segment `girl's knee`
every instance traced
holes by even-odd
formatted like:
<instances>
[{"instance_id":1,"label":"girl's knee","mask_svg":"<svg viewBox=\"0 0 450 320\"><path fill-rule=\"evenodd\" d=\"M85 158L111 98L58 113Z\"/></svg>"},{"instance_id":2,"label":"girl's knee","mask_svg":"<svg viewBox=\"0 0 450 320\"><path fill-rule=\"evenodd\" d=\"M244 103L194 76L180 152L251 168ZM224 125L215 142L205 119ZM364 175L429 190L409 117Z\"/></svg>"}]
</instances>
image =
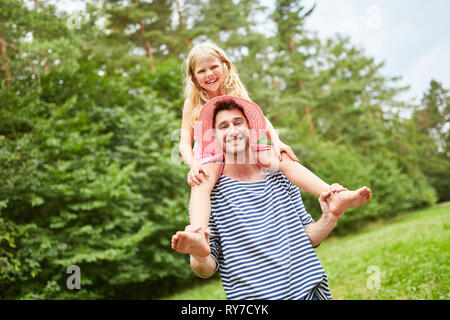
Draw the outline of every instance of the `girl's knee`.
<instances>
[{"instance_id":1,"label":"girl's knee","mask_svg":"<svg viewBox=\"0 0 450 320\"><path fill-rule=\"evenodd\" d=\"M276 171L278 171L280 166L280 162L278 157L274 150L265 150L263 151L259 151L258 154L258 164L264 168Z\"/></svg>"},{"instance_id":2,"label":"girl's knee","mask_svg":"<svg viewBox=\"0 0 450 320\"><path fill-rule=\"evenodd\" d=\"M208 163L204 166L206 166L206 169L209 175L209 179L211 183L215 184L219 177L222 172L224 164L222 163L216 162L212 162L214 163Z\"/></svg>"}]
</instances>

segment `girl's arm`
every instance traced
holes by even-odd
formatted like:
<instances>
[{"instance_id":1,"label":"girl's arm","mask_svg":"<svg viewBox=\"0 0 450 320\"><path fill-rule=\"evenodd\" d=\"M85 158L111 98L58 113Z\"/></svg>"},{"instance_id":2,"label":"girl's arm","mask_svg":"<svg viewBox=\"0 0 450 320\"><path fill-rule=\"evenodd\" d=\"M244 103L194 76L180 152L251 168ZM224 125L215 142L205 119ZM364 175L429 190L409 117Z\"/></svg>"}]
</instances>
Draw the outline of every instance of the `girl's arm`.
<instances>
[{"instance_id":1,"label":"girl's arm","mask_svg":"<svg viewBox=\"0 0 450 320\"><path fill-rule=\"evenodd\" d=\"M267 135L270 141L271 141L275 151L281 162L281 154L282 152L286 152L291 159L295 161L299 162L299 160L294 153L290 147L282 142L279 138L279 137L270 121L265 117L266 121Z\"/></svg>"},{"instance_id":2,"label":"girl's arm","mask_svg":"<svg viewBox=\"0 0 450 320\"><path fill-rule=\"evenodd\" d=\"M199 185L202 181L202 177L201 173L208 177L209 173L195 160L192 147L193 137L194 131L191 125L192 110L192 106L188 99L186 100L183 107L182 122L181 134L180 139L180 149L179 149L181 156L185 163L189 166L190 170L187 178L189 186Z\"/></svg>"},{"instance_id":3,"label":"girl's arm","mask_svg":"<svg viewBox=\"0 0 450 320\"><path fill-rule=\"evenodd\" d=\"M282 161L279 162L279 170L294 184L301 189L311 193L318 196L322 193L330 190L330 186L325 182L308 169L302 165L298 162L292 161L287 155L282 155Z\"/></svg>"},{"instance_id":4,"label":"girl's arm","mask_svg":"<svg viewBox=\"0 0 450 320\"><path fill-rule=\"evenodd\" d=\"M278 141L279 141L279 138L273 126L267 117L264 117L266 121L267 135L268 137L271 142Z\"/></svg>"},{"instance_id":5,"label":"girl's arm","mask_svg":"<svg viewBox=\"0 0 450 320\"><path fill-rule=\"evenodd\" d=\"M298 162L294 161L286 154L282 154L282 161L280 161L274 150L270 150L266 151L262 151L258 152L258 161L263 167L271 169L271 170L280 171L294 184L301 189L318 196L323 192L330 190L330 186L305 167Z\"/></svg>"},{"instance_id":6,"label":"girl's arm","mask_svg":"<svg viewBox=\"0 0 450 320\"><path fill-rule=\"evenodd\" d=\"M192 106L190 102L186 100L183 107L182 120L181 134L180 139L180 152L181 156L184 161L190 168L194 161L194 157L192 148L193 136L193 129L191 125L192 110Z\"/></svg>"}]
</instances>

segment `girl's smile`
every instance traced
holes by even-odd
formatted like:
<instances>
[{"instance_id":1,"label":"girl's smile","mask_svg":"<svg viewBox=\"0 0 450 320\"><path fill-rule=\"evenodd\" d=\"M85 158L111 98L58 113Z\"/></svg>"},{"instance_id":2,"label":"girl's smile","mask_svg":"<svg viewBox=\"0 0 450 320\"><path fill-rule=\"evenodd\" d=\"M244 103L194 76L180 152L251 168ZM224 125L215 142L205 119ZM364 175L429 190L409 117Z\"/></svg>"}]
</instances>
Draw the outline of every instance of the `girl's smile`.
<instances>
[{"instance_id":1,"label":"girl's smile","mask_svg":"<svg viewBox=\"0 0 450 320\"><path fill-rule=\"evenodd\" d=\"M220 60L209 54L207 54L202 56L197 59L195 68L194 73L195 79L200 86L205 90L210 98L220 95L220 90L223 80L223 70L222 63Z\"/></svg>"}]
</instances>

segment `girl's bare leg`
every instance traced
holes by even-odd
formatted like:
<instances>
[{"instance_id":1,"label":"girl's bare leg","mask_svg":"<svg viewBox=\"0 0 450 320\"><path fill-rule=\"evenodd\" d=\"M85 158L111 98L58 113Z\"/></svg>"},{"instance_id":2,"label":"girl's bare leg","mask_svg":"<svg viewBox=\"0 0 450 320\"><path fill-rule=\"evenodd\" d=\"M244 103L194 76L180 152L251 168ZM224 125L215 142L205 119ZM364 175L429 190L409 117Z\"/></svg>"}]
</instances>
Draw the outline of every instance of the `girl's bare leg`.
<instances>
[{"instance_id":1,"label":"girl's bare leg","mask_svg":"<svg viewBox=\"0 0 450 320\"><path fill-rule=\"evenodd\" d=\"M210 195L213 188L218 178L222 164L220 163L210 163L205 164L207 172L209 173L209 177L204 176L204 177L200 185L196 185L191 188L190 207L190 225L195 226L201 226L203 230L207 229L211 211Z\"/></svg>"},{"instance_id":2,"label":"girl's bare leg","mask_svg":"<svg viewBox=\"0 0 450 320\"><path fill-rule=\"evenodd\" d=\"M371 195L371 190L365 186L353 191L351 190L334 193L330 196L329 205L331 211L336 214L342 214L345 210L363 205L370 199Z\"/></svg>"},{"instance_id":3,"label":"girl's bare leg","mask_svg":"<svg viewBox=\"0 0 450 320\"><path fill-rule=\"evenodd\" d=\"M273 170L281 171L290 181L301 189L318 196L323 192L330 190L330 185L329 185L301 164L290 159L286 154L282 153L282 161L280 161L273 150L272 150L258 152L258 162L264 167ZM371 193L370 188L364 187L353 191L346 190L348 191L333 192L332 194L327 200L331 211L335 213L341 213L347 209L363 205L365 203L370 199Z\"/></svg>"},{"instance_id":4,"label":"girl's bare leg","mask_svg":"<svg viewBox=\"0 0 450 320\"><path fill-rule=\"evenodd\" d=\"M200 185L195 185L191 188L190 207L190 225L183 231L178 232L172 239L172 248L178 252L184 254L189 254L197 256L206 256L210 254L209 239L209 234L208 223L210 218L211 210L210 196L211 192L214 187L219 175L222 164L216 163L205 164L209 177L204 176L204 178Z\"/></svg>"},{"instance_id":5,"label":"girl's bare leg","mask_svg":"<svg viewBox=\"0 0 450 320\"><path fill-rule=\"evenodd\" d=\"M195 256L205 257L210 254L209 239L209 230L204 231L199 227L195 228L191 226L187 226L184 231L180 231L175 234L172 238L171 245L172 249L182 254L189 254Z\"/></svg>"}]
</instances>

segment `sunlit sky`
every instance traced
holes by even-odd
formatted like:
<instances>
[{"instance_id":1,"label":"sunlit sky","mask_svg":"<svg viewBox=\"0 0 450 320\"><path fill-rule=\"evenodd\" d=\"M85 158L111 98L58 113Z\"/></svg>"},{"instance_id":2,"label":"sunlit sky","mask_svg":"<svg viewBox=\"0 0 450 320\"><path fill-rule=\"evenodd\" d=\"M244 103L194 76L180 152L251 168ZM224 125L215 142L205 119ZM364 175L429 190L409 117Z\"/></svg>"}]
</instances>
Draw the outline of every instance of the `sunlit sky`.
<instances>
[{"instance_id":1,"label":"sunlit sky","mask_svg":"<svg viewBox=\"0 0 450 320\"><path fill-rule=\"evenodd\" d=\"M375 57L377 62L385 61L383 74L391 76L402 76L404 84L408 84L412 87L402 99L421 97L423 92L428 88L430 80L434 79L442 83L446 88L450 87L450 1L445 0L317 0L304 0L305 6L310 7L313 3L317 3L316 10L307 21L305 26L309 29L318 31L321 38L328 37L336 33L350 36L353 43L360 45L364 49L366 54Z\"/></svg>"},{"instance_id":2,"label":"sunlit sky","mask_svg":"<svg viewBox=\"0 0 450 320\"><path fill-rule=\"evenodd\" d=\"M305 27L312 31L317 31L320 38L324 39L338 33L349 36L352 42L364 49L366 55L372 56L379 62L384 61L385 65L381 72L387 76L399 76L403 79L401 84L410 85L410 90L405 94L401 96L401 100L413 100L417 102L427 88L431 79L435 79L448 88L450 84L450 64L448 60L450 56L450 1L445 0L303 0L304 6L308 8L317 3L316 11L306 20ZM83 9L85 1L75 0L53 0L61 9L71 12ZM271 9L273 7L274 0L260 0ZM180 0L181 5L187 0Z\"/></svg>"}]
</instances>

